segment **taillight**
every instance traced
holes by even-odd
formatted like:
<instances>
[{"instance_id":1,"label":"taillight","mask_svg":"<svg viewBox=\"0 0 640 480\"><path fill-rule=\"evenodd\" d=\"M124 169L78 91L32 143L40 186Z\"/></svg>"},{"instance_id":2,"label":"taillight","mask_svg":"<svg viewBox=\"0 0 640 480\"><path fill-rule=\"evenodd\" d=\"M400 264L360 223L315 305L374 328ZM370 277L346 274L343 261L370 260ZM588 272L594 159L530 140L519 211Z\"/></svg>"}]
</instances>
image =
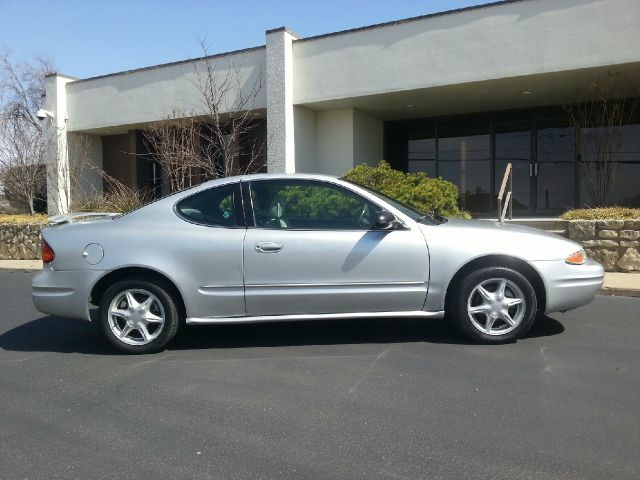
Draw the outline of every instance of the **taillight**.
<instances>
[{"instance_id":1,"label":"taillight","mask_svg":"<svg viewBox=\"0 0 640 480\"><path fill-rule=\"evenodd\" d=\"M42 240L41 245L41 256L42 260L44 263L48 263L52 262L55 258L55 253L54 251L48 244L45 240Z\"/></svg>"}]
</instances>

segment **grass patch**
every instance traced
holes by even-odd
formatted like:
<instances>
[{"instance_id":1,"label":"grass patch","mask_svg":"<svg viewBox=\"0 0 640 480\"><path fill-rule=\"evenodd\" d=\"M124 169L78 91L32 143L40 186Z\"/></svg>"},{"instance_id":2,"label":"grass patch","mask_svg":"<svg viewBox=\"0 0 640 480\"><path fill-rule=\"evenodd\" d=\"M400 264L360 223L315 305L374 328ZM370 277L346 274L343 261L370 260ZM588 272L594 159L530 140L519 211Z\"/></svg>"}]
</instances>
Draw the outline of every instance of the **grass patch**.
<instances>
[{"instance_id":1,"label":"grass patch","mask_svg":"<svg viewBox=\"0 0 640 480\"><path fill-rule=\"evenodd\" d=\"M0 214L0 224L13 224L17 225L30 224L46 224L48 216L43 214L27 215L29 214Z\"/></svg>"},{"instance_id":2,"label":"grass patch","mask_svg":"<svg viewBox=\"0 0 640 480\"><path fill-rule=\"evenodd\" d=\"M640 208L617 207L609 207L585 209L578 209L570 210L562 214L561 217L566 220L601 220L618 219L622 220L631 219L640 219Z\"/></svg>"}]
</instances>

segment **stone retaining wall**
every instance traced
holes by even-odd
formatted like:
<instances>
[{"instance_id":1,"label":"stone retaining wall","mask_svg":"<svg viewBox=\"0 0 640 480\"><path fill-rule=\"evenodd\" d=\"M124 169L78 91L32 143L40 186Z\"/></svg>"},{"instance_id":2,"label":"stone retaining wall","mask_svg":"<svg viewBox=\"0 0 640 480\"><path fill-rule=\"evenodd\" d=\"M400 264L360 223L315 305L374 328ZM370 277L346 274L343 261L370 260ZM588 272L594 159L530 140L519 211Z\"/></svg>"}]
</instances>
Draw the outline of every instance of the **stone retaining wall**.
<instances>
[{"instance_id":1,"label":"stone retaining wall","mask_svg":"<svg viewBox=\"0 0 640 480\"><path fill-rule=\"evenodd\" d=\"M588 255L602 264L606 271L635 272L640 274L640 219L634 220L575 220L569 221L568 234L569 238L583 245ZM40 258L40 231L43 225L33 224L23 225L7 224L0 224L0 260L31 260Z\"/></svg>"},{"instance_id":2,"label":"stone retaining wall","mask_svg":"<svg viewBox=\"0 0 640 480\"><path fill-rule=\"evenodd\" d=\"M578 242L583 245L588 256L596 260L602 264L606 271L635 272L640 273L640 219L634 220L570 220L568 234L570 239Z\"/></svg>"},{"instance_id":3,"label":"stone retaining wall","mask_svg":"<svg viewBox=\"0 0 640 480\"><path fill-rule=\"evenodd\" d=\"M40 232L43 225L37 224L26 224L22 225L10 224L0 224L0 260L32 260L40 258Z\"/></svg>"}]
</instances>

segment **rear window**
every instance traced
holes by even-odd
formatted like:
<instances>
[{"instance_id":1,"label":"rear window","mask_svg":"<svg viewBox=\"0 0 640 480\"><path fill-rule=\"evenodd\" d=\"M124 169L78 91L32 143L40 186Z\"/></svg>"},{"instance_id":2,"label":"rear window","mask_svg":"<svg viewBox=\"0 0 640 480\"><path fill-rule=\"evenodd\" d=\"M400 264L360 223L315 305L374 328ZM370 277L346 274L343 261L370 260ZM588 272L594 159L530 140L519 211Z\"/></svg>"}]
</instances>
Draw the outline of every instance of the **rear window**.
<instances>
[{"instance_id":1,"label":"rear window","mask_svg":"<svg viewBox=\"0 0 640 480\"><path fill-rule=\"evenodd\" d=\"M233 184L228 184L196 193L180 201L176 205L176 213L182 218L193 223L210 226L231 227L238 226L238 221L234 207L235 203L234 199L235 191Z\"/></svg>"}]
</instances>

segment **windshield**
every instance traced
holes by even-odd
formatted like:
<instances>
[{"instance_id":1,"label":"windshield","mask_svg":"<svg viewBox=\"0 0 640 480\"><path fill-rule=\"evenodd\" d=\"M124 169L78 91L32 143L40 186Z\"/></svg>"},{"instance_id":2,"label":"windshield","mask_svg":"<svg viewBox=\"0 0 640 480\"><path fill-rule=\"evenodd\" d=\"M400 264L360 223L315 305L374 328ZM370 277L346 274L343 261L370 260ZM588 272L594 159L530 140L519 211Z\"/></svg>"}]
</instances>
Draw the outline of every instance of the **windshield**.
<instances>
[{"instance_id":1,"label":"windshield","mask_svg":"<svg viewBox=\"0 0 640 480\"><path fill-rule=\"evenodd\" d=\"M414 208L402 202L376 190L356 183L344 178L340 179L357 186L382 199L415 221L420 222L427 220L435 224L443 223L446 219L437 214L421 212Z\"/></svg>"}]
</instances>

